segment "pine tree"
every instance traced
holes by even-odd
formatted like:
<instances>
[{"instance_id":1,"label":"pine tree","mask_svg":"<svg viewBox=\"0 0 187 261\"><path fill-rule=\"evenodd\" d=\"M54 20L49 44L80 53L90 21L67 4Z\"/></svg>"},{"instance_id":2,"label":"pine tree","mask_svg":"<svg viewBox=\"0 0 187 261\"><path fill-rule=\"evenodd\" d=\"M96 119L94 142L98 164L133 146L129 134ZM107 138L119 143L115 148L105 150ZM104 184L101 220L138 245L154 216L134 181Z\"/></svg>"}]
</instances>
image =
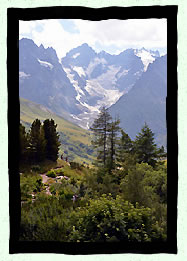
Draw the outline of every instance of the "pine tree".
<instances>
[{"instance_id":1,"label":"pine tree","mask_svg":"<svg viewBox=\"0 0 187 261\"><path fill-rule=\"evenodd\" d=\"M109 124L108 135L108 141L109 145L108 152L109 150L108 157L108 164L109 172L111 172L111 170L115 168L116 158L116 153L119 142L118 139L118 133L120 130L119 123L120 125L120 121L121 120L117 119L116 120L112 122Z\"/></svg>"},{"instance_id":2,"label":"pine tree","mask_svg":"<svg viewBox=\"0 0 187 261\"><path fill-rule=\"evenodd\" d=\"M145 124L141 130L141 132L137 135L134 143L134 147L138 162L140 163L142 162L147 163L153 166L155 166L155 164L157 160L158 157L159 159L158 150L156 145L154 142L154 134L151 130L146 123Z\"/></svg>"},{"instance_id":3,"label":"pine tree","mask_svg":"<svg viewBox=\"0 0 187 261\"><path fill-rule=\"evenodd\" d=\"M121 137L119 143L119 145L117 153L117 159L119 163L120 166L121 164L121 163L125 161L126 157L128 157L131 153L132 155L133 147L133 143L131 139L127 133L126 134L124 130L121 130Z\"/></svg>"},{"instance_id":4,"label":"pine tree","mask_svg":"<svg viewBox=\"0 0 187 261\"><path fill-rule=\"evenodd\" d=\"M45 138L43 127L44 126L41 126L39 136L38 148L37 149L38 161L42 161L45 160L46 156L46 146L47 142Z\"/></svg>"},{"instance_id":5,"label":"pine tree","mask_svg":"<svg viewBox=\"0 0 187 261\"><path fill-rule=\"evenodd\" d=\"M108 146L107 141L110 125L112 118L105 107L102 107L102 108L98 117L94 122L90 129L93 131L93 135L94 135L92 142L93 146L97 149L97 157L98 163L99 163L104 167L106 166L106 162L108 154L108 150L107 152Z\"/></svg>"},{"instance_id":6,"label":"pine tree","mask_svg":"<svg viewBox=\"0 0 187 261\"><path fill-rule=\"evenodd\" d=\"M30 153L31 161L36 162L40 162L44 160L45 159L46 149L46 140L42 128L40 120L36 119L32 124L31 126L29 138L30 144Z\"/></svg>"},{"instance_id":7,"label":"pine tree","mask_svg":"<svg viewBox=\"0 0 187 261\"><path fill-rule=\"evenodd\" d=\"M46 155L47 159L54 161L56 161L58 157L58 153L60 145L59 138L59 136L56 130L57 126L57 123L56 125L53 119L50 120L48 119L44 121L43 124L44 135L47 142L46 147Z\"/></svg>"}]
</instances>

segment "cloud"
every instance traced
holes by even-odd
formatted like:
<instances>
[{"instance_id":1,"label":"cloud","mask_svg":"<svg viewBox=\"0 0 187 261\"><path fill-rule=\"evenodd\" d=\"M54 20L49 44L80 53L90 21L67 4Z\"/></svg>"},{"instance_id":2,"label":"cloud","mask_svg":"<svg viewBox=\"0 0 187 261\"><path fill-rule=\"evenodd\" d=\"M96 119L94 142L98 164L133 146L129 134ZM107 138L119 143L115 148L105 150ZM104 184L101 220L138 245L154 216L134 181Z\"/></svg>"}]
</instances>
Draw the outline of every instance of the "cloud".
<instances>
[{"instance_id":1,"label":"cloud","mask_svg":"<svg viewBox=\"0 0 187 261\"><path fill-rule=\"evenodd\" d=\"M105 50L111 53L118 53L128 48L139 48L144 47L150 49L166 48L167 40L167 19L141 19L119 20L115 20L89 21L78 19L72 20L62 20L52 19L50 20L26 21L20 21L20 38L25 37L32 38L37 45L43 44L46 47L53 47L56 51L59 58L65 56L68 51L86 42L94 49L97 51Z\"/></svg>"}]
</instances>

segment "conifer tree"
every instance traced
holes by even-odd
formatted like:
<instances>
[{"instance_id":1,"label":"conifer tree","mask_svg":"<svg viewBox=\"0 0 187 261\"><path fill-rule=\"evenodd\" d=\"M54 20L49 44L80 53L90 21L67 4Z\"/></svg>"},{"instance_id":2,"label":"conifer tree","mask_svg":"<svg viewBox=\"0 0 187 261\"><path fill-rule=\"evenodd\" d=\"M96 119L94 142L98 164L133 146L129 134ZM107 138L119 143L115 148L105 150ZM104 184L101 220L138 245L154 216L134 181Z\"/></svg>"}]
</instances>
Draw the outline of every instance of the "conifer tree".
<instances>
[{"instance_id":1,"label":"conifer tree","mask_svg":"<svg viewBox=\"0 0 187 261\"><path fill-rule=\"evenodd\" d=\"M156 161L159 156L158 150L156 145L154 142L154 134L151 130L146 123L145 123L139 134L137 135L134 143L134 147L138 162L141 163L141 162L151 164L149 165L155 166Z\"/></svg>"},{"instance_id":2,"label":"conifer tree","mask_svg":"<svg viewBox=\"0 0 187 261\"><path fill-rule=\"evenodd\" d=\"M32 124L31 126L29 138L30 142L30 151L31 161L36 162L40 162L44 160L45 159L46 149L46 140L44 134L44 130L43 132L40 120L36 119Z\"/></svg>"},{"instance_id":3,"label":"conifer tree","mask_svg":"<svg viewBox=\"0 0 187 261\"><path fill-rule=\"evenodd\" d=\"M50 120L48 119L44 121L43 124L44 135L47 143L46 146L46 158L50 160L55 161L57 160L58 156L59 146L60 148L59 136L56 130L57 127L57 123L56 125L53 119Z\"/></svg>"},{"instance_id":4,"label":"conifer tree","mask_svg":"<svg viewBox=\"0 0 187 261\"><path fill-rule=\"evenodd\" d=\"M121 130L121 137L119 141L119 145L117 153L117 159L120 165L121 165L120 163L124 162L126 158L130 154L132 154L133 148L133 143L131 139L127 133L123 130Z\"/></svg>"},{"instance_id":5,"label":"conifer tree","mask_svg":"<svg viewBox=\"0 0 187 261\"><path fill-rule=\"evenodd\" d=\"M46 156L46 146L47 142L45 138L43 127L42 125L40 128L39 138L38 149L37 147L38 160L41 161L45 160Z\"/></svg>"},{"instance_id":6,"label":"conifer tree","mask_svg":"<svg viewBox=\"0 0 187 261\"><path fill-rule=\"evenodd\" d=\"M120 121L119 119L115 119L117 120L113 121L109 124L108 135L108 141L109 145L108 152L109 150L108 157L108 165L109 171L110 173L113 168L114 170L116 159L116 153L119 142L118 137L118 133L120 130L119 123L120 125Z\"/></svg>"},{"instance_id":7,"label":"conifer tree","mask_svg":"<svg viewBox=\"0 0 187 261\"><path fill-rule=\"evenodd\" d=\"M106 162L108 154L108 150L107 152L108 146L107 141L108 137L108 133L109 131L110 125L112 118L105 107L102 107L102 108L97 119L96 118L90 129L93 131L93 135L94 135L92 142L93 146L97 149L97 157L98 163L99 163L104 167L106 166Z\"/></svg>"}]
</instances>

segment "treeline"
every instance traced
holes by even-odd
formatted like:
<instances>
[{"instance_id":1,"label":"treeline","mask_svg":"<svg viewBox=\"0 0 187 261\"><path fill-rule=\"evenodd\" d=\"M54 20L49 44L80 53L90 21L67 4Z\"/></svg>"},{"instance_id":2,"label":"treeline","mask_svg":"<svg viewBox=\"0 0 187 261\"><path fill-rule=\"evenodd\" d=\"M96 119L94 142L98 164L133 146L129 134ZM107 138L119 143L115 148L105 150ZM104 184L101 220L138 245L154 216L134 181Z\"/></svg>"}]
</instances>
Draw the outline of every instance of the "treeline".
<instances>
[{"instance_id":1,"label":"treeline","mask_svg":"<svg viewBox=\"0 0 187 261\"><path fill-rule=\"evenodd\" d=\"M38 163L43 161L46 159L48 159L52 161L56 161L58 157L58 153L60 145L59 138L59 136L56 130L57 126L52 118L51 120L47 119L42 124L39 119L35 119L37 120L34 120L28 132L26 132L25 127L20 123L19 131L20 133L20 164L25 163L23 164L30 163Z\"/></svg>"},{"instance_id":2,"label":"treeline","mask_svg":"<svg viewBox=\"0 0 187 261\"><path fill-rule=\"evenodd\" d=\"M91 128L93 132L93 138L92 143L97 151L97 158L96 165L104 168L110 172L117 167L121 167L122 163L129 157L133 158L137 163L147 163L152 166L155 167L158 160L166 156L164 149L164 147L158 148L154 141L154 135L153 133L146 123L144 125L134 141L132 141L128 134L123 130L119 127L120 121L118 118L113 121L107 109L103 107L98 117L94 122Z\"/></svg>"}]
</instances>

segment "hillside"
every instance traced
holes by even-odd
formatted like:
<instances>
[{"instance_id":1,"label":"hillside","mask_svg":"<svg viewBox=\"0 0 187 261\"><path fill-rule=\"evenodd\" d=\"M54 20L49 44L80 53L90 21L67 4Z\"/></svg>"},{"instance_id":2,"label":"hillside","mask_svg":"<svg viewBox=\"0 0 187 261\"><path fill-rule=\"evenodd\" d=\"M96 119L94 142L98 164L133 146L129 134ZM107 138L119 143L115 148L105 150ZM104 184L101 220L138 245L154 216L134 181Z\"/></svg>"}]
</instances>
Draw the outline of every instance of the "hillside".
<instances>
[{"instance_id":1,"label":"hillside","mask_svg":"<svg viewBox=\"0 0 187 261\"><path fill-rule=\"evenodd\" d=\"M42 121L46 119L53 119L57 125L57 130L60 136L60 141L62 145L60 149L60 153L65 153L64 156L68 156L68 160L73 160L78 162L82 162L91 163L93 158L92 154L93 152L91 146L91 135L89 131L85 130L74 124L68 121L57 115L42 105L38 104L22 98L20 98L20 119L24 126L28 129L32 123L36 118L40 119Z\"/></svg>"}]
</instances>

